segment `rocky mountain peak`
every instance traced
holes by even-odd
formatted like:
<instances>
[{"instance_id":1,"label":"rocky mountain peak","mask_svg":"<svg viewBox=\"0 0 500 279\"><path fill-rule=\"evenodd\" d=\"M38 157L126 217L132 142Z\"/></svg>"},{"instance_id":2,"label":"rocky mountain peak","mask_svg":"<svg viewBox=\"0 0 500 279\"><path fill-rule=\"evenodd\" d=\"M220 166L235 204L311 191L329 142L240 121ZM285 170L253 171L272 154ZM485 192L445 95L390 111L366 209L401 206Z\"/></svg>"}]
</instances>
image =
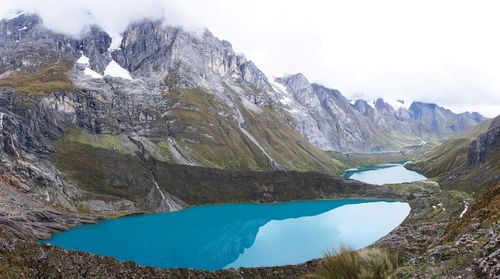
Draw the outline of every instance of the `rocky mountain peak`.
<instances>
[{"instance_id":1,"label":"rocky mountain peak","mask_svg":"<svg viewBox=\"0 0 500 279\"><path fill-rule=\"evenodd\" d=\"M385 102L384 99L380 98L378 98L374 103L375 108L379 111L383 112L384 113L394 113L395 110L394 109L390 104Z\"/></svg>"},{"instance_id":2,"label":"rocky mountain peak","mask_svg":"<svg viewBox=\"0 0 500 279\"><path fill-rule=\"evenodd\" d=\"M90 68L101 74L104 74L106 67L111 61L111 57L108 52L108 50L111 44L112 40L110 36L98 26L91 26L87 32L84 35L81 42L81 50L83 54L89 58Z\"/></svg>"},{"instance_id":3,"label":"rocky mountain peak","mask_svg":"<svg viewBox=\"0 0 500 279\"><path fill-rule=\"evenodd\" d=\"M297 73L295 74L287 75L283 77L277 78L276 81L277 82L283 85L292 91L301 91L306 89L310 87L310 83L305 76L301 73Z\"/></svg>"},{"instance_id":4,"label":"rocky mountain peak","mask_svg":"<svg viewBox=\"0 0 500 279\"><path fill-rule=\"evenodd\" d=\"M179 27L168 26L161 21L144 20L130 25L124 33L121 47L112 53L113 59L136 76L157 76L161 78L173 73L188 78L192 87L210 84L221 78L232 81L249 83L264 91L272 90L269 80L252 62L247 60L243 55L236 54L229 42L220 40L207 30L201 35L189 32Z\"/></svg>"},{"instance_id":5,"label":"rocky mountain peak","mask_svg":"<svg viewBox=\"0 0 500 279\"><path fill-rule=\"evenodd\" d=\"M89 61L90 70L104 76L106 67L114 60L118 66L130 72L131 77L146 77L162 81L169 74L179 75L183 77L185 87L207 87L219 82L220 78L233 82L239 82L248 83L263 91L273 91L268 79L253 62L247 60L244 56L235 53L230 43L217 38L207 30L201 34L196 34L186 31L179 27L168 26L162 20L145 20L133 23L124 31L122 41L117 43L118 47L110 48L112 41L111 36L97 26L91 26L82 35L80 39L53 32L44 27L41 19L38 15L22 14L11 19L5 19L0 22L0 47L4 47L0 65L5 67L1 71L20 68L21 64L8 66L10 60L20 62L20 59L11 59L15 52L28 52L28 48L35 47L46 52L52 58L77 59L84 55ZM29 61L29 64L36 64L36 61Z\"/></svg>"},{"instance_id":6,"label":"rocky mountain peak","mask_svg":"<svg viewBox=\"0 0 500 279\"><path fill-rule=\"evenodd\" d=\"M370 119L373 118L374 112L374 108L368 104L368 102L362 99L357 99L353 105L355 109L364 115L370 118Z\"/></svg>"}]
</instances>

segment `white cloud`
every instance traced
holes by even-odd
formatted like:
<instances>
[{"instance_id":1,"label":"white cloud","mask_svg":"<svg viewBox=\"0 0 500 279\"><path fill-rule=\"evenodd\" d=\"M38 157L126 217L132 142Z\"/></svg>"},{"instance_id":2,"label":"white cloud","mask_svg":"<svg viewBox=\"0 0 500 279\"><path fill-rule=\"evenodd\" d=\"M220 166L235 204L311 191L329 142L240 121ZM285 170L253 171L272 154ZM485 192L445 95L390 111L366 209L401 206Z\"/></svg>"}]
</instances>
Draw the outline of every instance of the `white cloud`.
<instances>
[{"instance_id":1,"label":"white cloud","mask_svg":"<svg viewBox=\"0 0 500 279\"><path fill-rule=\"evenodd\" d=\"M289 0L211 0L126 0L116 1L94 0L73 0L69 5L67 0L0 0L0 14L5 14L8 10L21 9L40 13L49 28L77 36L87 23L95 23L112 32L120 32L132 20L137 20L144 17L157 18L164 16L170 23L196 30L205 25L216 35L231 42L237 51L242 52L268 74L278 76L286 72L302 72L312 80L341 90L347 97L360 96L370 99L378 97L435 102L452 108L475 109L490 116L500 113L500 37L497 30L500 22L497 12L500 7L497 1L424 0L416 1L394 0L307 1Z\"/></svg>"}]
</instances>

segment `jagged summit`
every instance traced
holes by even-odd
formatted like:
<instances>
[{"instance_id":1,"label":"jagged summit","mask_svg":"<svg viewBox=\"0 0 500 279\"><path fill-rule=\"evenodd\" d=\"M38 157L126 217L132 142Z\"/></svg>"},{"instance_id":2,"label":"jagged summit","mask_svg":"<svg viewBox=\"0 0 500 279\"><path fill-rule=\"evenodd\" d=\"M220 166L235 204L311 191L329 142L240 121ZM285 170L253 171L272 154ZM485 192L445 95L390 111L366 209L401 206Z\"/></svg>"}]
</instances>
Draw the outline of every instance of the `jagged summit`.
<instances>
[{"instance_id":1,"label":"jagged summit","mask_svg":"<svg viewBox=\"0 0 500 279\"><path fill-rule=\"evenodd\" d=\"M306 77L301 73L298 73L294 74L286 75L283 77L276 78L276 82L277 82L284 85L284 86L289 87L293 90L301 90L310 86L310 84Z\"/></svg>"}]
</instances>

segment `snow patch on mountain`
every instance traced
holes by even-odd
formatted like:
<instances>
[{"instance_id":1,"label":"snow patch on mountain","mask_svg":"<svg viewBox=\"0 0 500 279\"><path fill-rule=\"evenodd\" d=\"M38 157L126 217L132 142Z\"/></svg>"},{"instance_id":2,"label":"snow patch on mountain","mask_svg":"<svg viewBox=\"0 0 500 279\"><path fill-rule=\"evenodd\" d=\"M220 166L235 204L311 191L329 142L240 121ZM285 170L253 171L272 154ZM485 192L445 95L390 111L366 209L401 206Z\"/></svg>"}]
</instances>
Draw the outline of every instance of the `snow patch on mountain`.
<instances>
[{"instance_id":1,"label":"snow patch on mountain","mask_svg":"<svg viewBox=\"0 0 500 279\"><path fill-rule=\"evenodd\" d=\"M123 37L121 34L113 32L110 32L108 35L111 37L112 41L110 46L108 49L109 52L112 52L113 50L120 49L121 43L123 39Z\"/></svg>"},{"instance_id":2,"label":"snow patch on mountain","mask_svg":"<svg viewBox=\"0 0 500 279\"><path fill-rule=\"evenodd\" d=\"M9 20L13 19L25 13L23 12L18 12L16 13L10 13L6 14L3 18Z\"/></svg>"},{"instance_id":3,"label":"snow patch on mountain","mask_svg":"<svg viewBox=\"0 0 500 279\"><path fill-rule=\"evenodd\" d=\"M375 104L376 100L368 100L367 103L370 107L375 108Z\"/></svg>"},{"instance_id":4,"label":"snow patch on mountain","mask_svg":"<svg viewBox=\"0 0 500 279\"><path fill-rule=\"evenodd\" d=\"M117 63L116 61L112 60L105 69L104 74L106 76L116 77L125 79L130 80L132 80L132 78L129 72Z\"/></svg>"},{"instance_id":5,"label":"snow patch on mountain","mask_svg":"<svg viewBox=\"0 0 500 279\"><path fill-rule=\"evenodd\" d=\"M262 111L257 105L247 99L243 97L241 97L242 103L245 108L250 111L257 113L261 113Z\"/></svg>"},{"instance_id":6,"label":"snow patch on mountain","mask_svg":"<svg viewBox=\"0 0 500 279\"><path fill-rule=\"evenodd\" d=\"M90 65L89 58L87 57L82 53L81 57L77 60L77 63L80 64L85 65L84 74L91 77L96 79L98 78L102 78L102 75L101 75L90 68Z\"/></svg>"},{"instance_id":7,"label":"snow patch on mountain","mask_svg":"<svg viewBox=\"0 0 500 279\"><path fill-rule=\"evenodd\" d=\"M94 71L88 67L86 67L84 71L84 74L93 78L97 79L102 78L102 77L103 76L98 73Z\"/></svg>"},{"instance_id":8,"label":"snow patch on mountain","mask_svg":"<svg viewBox=\"0 0 500 279\"><path fill-rule=\"evenodd\" d=\"M87 57L82 53L81 57L77 60L77 63L86 65L86 66L90 65L89 58Z\"/></svg>"}]
</instances>

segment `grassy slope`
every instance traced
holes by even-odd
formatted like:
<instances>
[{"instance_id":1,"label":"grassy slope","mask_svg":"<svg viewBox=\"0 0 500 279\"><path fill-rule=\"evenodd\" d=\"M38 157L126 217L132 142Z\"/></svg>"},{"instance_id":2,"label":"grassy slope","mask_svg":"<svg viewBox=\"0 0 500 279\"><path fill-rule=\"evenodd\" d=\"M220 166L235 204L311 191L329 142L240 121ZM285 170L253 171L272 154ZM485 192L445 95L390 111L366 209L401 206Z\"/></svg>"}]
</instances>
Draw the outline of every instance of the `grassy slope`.
<instances>
[{"instance_id":1,"label":"grassy slope","mask_svg":"<svg viewBox=\"0 0 500 279\"><path fill-rule=\"evenodd\" d=\"M498 171L498 164L493 163L498 161L498 156L494 156L488 163L473 167L467 166L467 156L469 145L481 134L487 131L492 121L488 120L465 132L448 140L443 144L424 154L414 163L409 165L410 168L415 169L429 177L437 180L440 184L446 188L455 189L471 192L477 192L481 187L480 182L473 181L476 176L481 173L486 172L493 174ZM457 179L459 175L461 178Z\"/></svg>"},{"instance_id":2,"label":"grassy slope","mask_svg":"<svg viewBox=\"0 0 500 279\"><path fill-rule=\"evenodd\" d=\"M259 114L247 110L242 107L241 110L246 122L245 128L254 136L262 147L277 161L286 168L291 170L306 171L316 171L328 173L332 172L338 174L344 167L342 163L332 158L325 152L320 150L312 145L300 135L289 125L281 121L270 108L263 108L263 112Z\"/></svg>"},{"instance_id":3,"label":"grassy slope","mask_svg":"<svg viewBox=\"0 0 500 279\"><path fill-rule=\"evenodd\" d=\"M174 122L172 132L174 137L184 150L188 151L195 160L210 167L230 169L265 170L270 168L269 163L260 149L254 144L241 132L230 108L212 95L198 89L184 89L175 87L164 93L165 98L180 105L169 111L168 118ZM310 171L317 171L331 173L339 173L343 167L341 163L310 144L290 126L280 120L272 109L264 107L261 113L252 112L239 105L246 122L245 127L256 139L259 143L276 161L289 170Z\"/></svg>"},{"instance_id":4,"label":"grassy slope","mask_svg":"<svg viewBox=\"0 0 500 279\"><path fill-rule=\"evenodd\" d=\"M443 239L445 242L454 240L456 236L465 233L470 232L469 228L478 223L483 227L488 227L500 221L500 182L492 182L487 184L475 200L471 205L468 213L463 216L463 218L457 220L449 225L446 233Z\"/></svg>"},{"instance_id":5,"label":"grassy slope","mask_svg":"<svg viewBox=\"0 0 500 279\"><path fill-rule=\"evenodd\" d=\"M18 93L22 94L45 95L60 90L69 90L73 89L72 83L66 73L73 66L73 62L68 60L60 61L51 59L31 73L16 72L0 80L0 86L12 87Z\"/></svg>"},{"instance_id":6,"label":"grassy slope","mask_svg":"<svg viewBox=\"0 0 500 279\"><path fill-rule=\"evenodd\" d=\"M123 146L118 144L119 148L107 148L104 143L109 139L100 139L96 145L94 142L84 142L81 135L78 141L72 139L76 137L74 134L58 140L55 144L56 152L50 156L50 159L61 172L66 176L77 183L82 190L95 194L100 195L99 199L106 200L113 200L117 197L127 199L133 201L140 202L155 185L147 168L141 160L131 152L121 152L121 150L125 150Z\"/></svg>"},{"instance_id":7,"label":"grassy slope","mask_svg":"<svg viewBox=\"0 0 500 279\"><path fill-rule=\"evenodd\" d=\"M250 143L239 130L235 121L231 122L222 116L230 114L229 108L212 96L198 89L182 89L176 88L165 93L165 98L173 102L181 105L169 111L168 119L174 121L172 131L172 135L185 151L186 149L195 160L207 166L219 168L262 170L267 168L267 161L263 154L259 151L257 147Z\"/></svg>"}]
</instances>

